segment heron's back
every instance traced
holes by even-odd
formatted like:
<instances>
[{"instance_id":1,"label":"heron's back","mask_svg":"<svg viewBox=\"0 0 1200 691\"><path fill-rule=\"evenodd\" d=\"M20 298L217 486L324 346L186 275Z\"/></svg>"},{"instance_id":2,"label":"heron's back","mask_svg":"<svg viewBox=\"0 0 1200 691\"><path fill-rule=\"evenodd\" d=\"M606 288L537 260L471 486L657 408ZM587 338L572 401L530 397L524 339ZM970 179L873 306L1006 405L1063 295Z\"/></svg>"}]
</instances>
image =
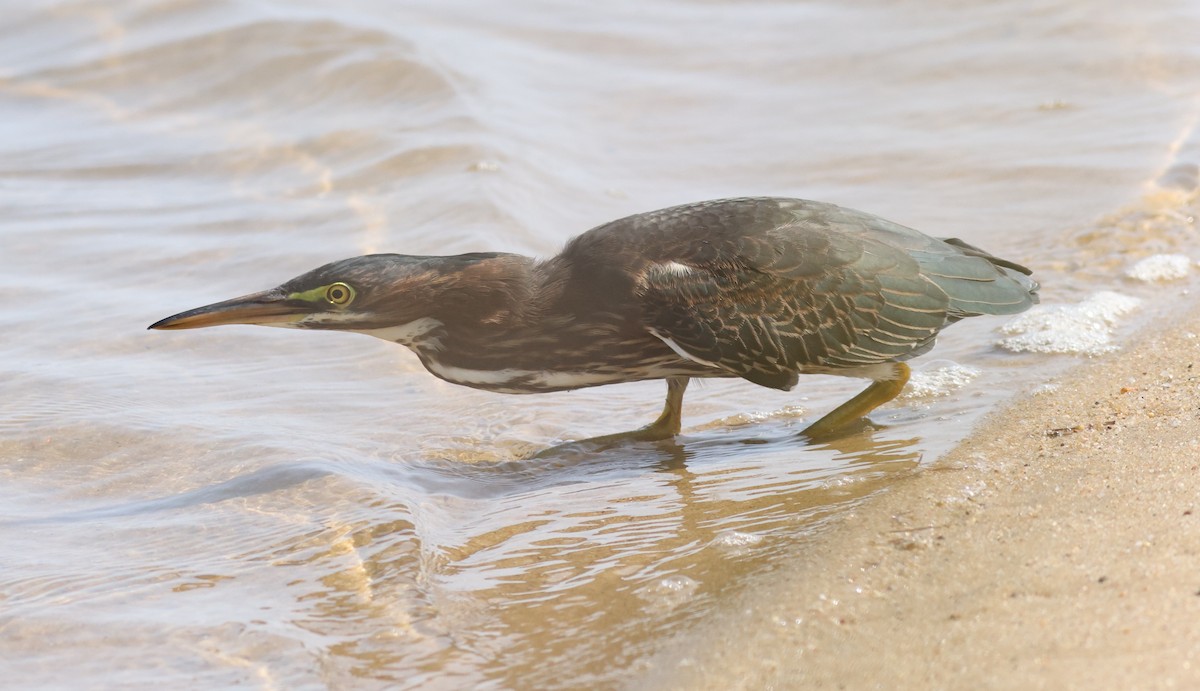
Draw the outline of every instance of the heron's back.
<instances>
[{"instance_id":1,"label":"heron's back","mask_svg":"<svg viewBox=\"0 0 1200 691\"><path fill-rule=\"evenodd\" d=\"M629 277L650 331L685 354L765 385L788 389L797 372L846 369L908 359L930 349L939 329L966 316L1020 313L1037 301L1037 285L1025 268L955 239L941 240L870 214L820 202L774 198L744 198L695 203L632 216L600 226L570 241L561 257L584 273Z\"/></svg>"}]
</instances>

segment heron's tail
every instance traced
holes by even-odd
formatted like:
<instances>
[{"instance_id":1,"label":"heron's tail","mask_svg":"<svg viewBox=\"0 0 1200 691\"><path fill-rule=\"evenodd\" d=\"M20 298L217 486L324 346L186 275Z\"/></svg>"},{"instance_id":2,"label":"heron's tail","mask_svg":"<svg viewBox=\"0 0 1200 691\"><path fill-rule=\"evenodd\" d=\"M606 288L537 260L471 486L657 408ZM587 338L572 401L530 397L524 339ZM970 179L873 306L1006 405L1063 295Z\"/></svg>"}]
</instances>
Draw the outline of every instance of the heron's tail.
<instances>
[{"instance_id":1,"label":"heron's tail","mask_svg":"<svg viewBox=\"0 0 1200 691\"><path fill-rule=\"evenodd\" d=\"M996 280L972 285L956 281L954 286L943 285L951 299L951 306L965 314L984 314L1003 315L1020 313L1039 302L1039 283L1032 278L1032 270L1022 265L995 256L958 238L944 238L943 242L954 247L967 256L986 260L1000 273Z\"/></svg>"}]
</instances>

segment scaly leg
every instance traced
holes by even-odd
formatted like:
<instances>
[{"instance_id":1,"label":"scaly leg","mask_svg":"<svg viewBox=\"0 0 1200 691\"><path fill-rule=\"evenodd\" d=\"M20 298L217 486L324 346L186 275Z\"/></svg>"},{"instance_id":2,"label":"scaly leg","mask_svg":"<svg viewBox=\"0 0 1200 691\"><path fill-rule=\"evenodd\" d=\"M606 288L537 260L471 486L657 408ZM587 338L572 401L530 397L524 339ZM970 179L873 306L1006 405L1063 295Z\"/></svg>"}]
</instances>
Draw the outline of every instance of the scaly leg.
<instances>
[{"instance_id":1,"label":"scaly leg","mask_svg":"<svg viewBox=\"0 0 1200 691\"><path fill-rule=\"evenodd\" d=\"M656 441L674 438L680 431L683 395L690 381L689 377L667 377L668 392L663 411L655 421L644 427L628 432L618 433L589 438L574 443L609 445L629 441Z\"/></svg>"},{"instance_id":2,"label":"scaly leg","mask_svg":"<svg viewBox=\"0 0 1200 691\"><path fill-rule=\"evenodd\" d=\"M912 370L904 363L893 363L892 377L875 381L857 395L807 427L800 433L815 441L821 441L838 436L838 432L864 417L874 409L898 396L909 379Z\"/></svg>"},{"instance_id":3,"label":"scaly leg","mask_svg":"<svg viewBox=\"0 0 1200 691\"><path fill-rule=\"evenodd\" d=\"M668 391L666 400L662 413L653 423L630 433L634 439L647 441L673 438L681 431L682 402L684 393L690 381L689 377L669 377L667 381Z\"/></svg>"}]
</instances>

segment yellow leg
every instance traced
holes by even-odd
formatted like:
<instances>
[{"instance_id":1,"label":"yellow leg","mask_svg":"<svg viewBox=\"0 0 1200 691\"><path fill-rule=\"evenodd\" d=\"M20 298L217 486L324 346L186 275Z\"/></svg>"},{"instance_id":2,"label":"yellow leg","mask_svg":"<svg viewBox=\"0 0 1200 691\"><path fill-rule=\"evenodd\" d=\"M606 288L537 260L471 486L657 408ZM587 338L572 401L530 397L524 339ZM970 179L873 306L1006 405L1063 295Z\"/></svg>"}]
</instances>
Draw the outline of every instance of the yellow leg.
<instances>
[{"instance_id":1,"label":"yellow leg","mask_svg":"<svg viewBox=\"0 0 1200 691\"><path fill-rule=\"evenodd\" d=\"M912 370L904 363L894 363L891 378L874 381L863 391L809 426L801 433L816 442L836 437L841 430L864 417L874 409L898 396L909 379Z\"/></svg>"},{"instance_id":2,"label":"yellow leg","mask_svg":"<svg viewBox=\"0 0 1200 691\"><path fill-rule=\"evenodd\" d=\"M655 421L646 426L633 431L588 438L575 443L598 444L610 444L628 441L656 441L670 439L678 435L681 427L682 402L684 393L690 381L688 377L671 377L667 379L668 391L663 411Z\"/></svg>"},{"instance_id":3,"label":"yellow leg","mask_svg":"<svg viewBox=\"0 0 1200 691\"><path fill-rule=\"evenodd\" d=\"M668 391L663 410L659 417L651 424L630 433L634 439L643 440L655 440L668 439L678 435L681 429L682 403L684 393L690 381L689 377L672 377L667 379Z\"/></svg>"}]
</instances>

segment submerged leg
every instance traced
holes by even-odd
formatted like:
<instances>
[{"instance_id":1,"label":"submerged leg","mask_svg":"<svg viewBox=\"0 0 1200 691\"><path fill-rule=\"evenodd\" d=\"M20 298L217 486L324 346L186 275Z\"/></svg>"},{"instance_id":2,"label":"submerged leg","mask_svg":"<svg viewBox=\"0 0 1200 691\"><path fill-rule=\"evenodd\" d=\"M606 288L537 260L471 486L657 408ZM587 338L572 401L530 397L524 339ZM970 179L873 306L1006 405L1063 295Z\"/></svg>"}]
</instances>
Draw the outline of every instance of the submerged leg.
<instances>
[{"instance_id":1,"label":"submerged leg","mask_svg":"<svg viewBox=\"0 0 1200 691\"><path fill-rule=\"evenodd\" d=\"M863 391L807 427L800 433L813 440L818 441L836 437L838 432L864 417L874 409L898 396L909 379L912 370L904 363L893 363L892 377L874 381Z\"/></svg>"},{"instance_id":2,"label":"submerged leg","mask_svg":"<svg viewBox=\"0 0 1200 691\"><path fill-rule=\"evenodd\" d=\"M684 393L690 381L689 377L669 377L667 381L668 391L663 410L659 417L649 425L629 433L633 439L644 440L658 440L671 438L679 434L681 428L682 402Z\"/></svg>"},{"instance_id":3,"label":"submerged leg","mask_svg":"<svg viewBox=\"0 0 1200 691\"><path fill-rule=\"evenodd\" d=\"M668 390L665 404L662 412L656 420L648 425L633 431L588 438L575 443L608 445L628 441L656 441L670 439L677 435L681 428L682 399L690 379L686 377L668 377L667 382Z\"/></svg>"}]
</instances>

